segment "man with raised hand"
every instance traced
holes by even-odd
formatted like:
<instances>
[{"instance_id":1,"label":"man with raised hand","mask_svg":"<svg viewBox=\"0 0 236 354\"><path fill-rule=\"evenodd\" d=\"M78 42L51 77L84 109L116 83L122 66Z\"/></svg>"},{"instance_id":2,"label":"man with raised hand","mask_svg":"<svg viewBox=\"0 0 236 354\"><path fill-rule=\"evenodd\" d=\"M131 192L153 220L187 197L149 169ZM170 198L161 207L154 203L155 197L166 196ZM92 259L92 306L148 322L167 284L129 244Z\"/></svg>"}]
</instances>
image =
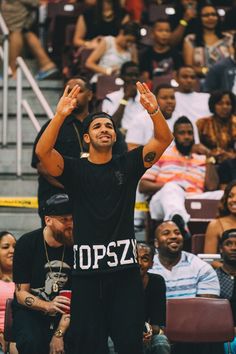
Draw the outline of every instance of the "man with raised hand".
<instances>
[{"instance_id":1,"label":"man with raised hand","mask_svg":"<svg viewBox=\"0 0 236 354\"><path fill-rule=\"evenodd\" d=\"M69 330L70 354L107 354L107 338L109 334L114 342L116 350L119 354L142 354L142 335L144 320L144 296L137 258L133 222L135 194L138 181L147 168L151 166L158 160L172 140L172 136L165 119L159 109L157 101L146 85L138 82L137 87L140 93L140 101L151 117L154 125L154 138L147 144L122 155L112 156L112 147L116 140L116 129L111 116L103 112L88 115L85 119L83 126L84 132L83 139L89 146L89 158L73 159L61 155L53 148L63 122L73 109L76 102L75 98L80 89L77 85L70 91L66 88L63 95L58 104L55 116L41 137L36 147L36 153L48 172L63 184L73 203L74 235L74 274L72 283L71 321Z\"/></svg>"}]
</instances>

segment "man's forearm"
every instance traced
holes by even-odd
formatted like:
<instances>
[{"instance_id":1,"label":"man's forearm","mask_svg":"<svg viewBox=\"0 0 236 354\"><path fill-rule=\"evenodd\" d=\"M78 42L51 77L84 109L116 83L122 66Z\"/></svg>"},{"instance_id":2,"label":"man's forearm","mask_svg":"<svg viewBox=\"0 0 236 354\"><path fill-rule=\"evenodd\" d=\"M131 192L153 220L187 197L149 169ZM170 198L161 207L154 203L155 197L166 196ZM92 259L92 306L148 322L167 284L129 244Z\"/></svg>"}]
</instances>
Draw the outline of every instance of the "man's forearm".
<instances>
[{"instance_id":1,"label":"man's forearm","mask_svg":"<svg viewBox=\"0 0 236 354\"><path fill-rule=\"evenodd\" d=\"M47 301L42 300L33 295L29 292L25 290L16 290L16 296L18 303L30 309L38 311L42 311L46 313L48 310L48 305ZM20 288L20 284L17 284L16 287Z\"/></svg>"},{"instance_id":2,"label":"man's forearm","mask_svg":"<svg viewBox=\"0 0 236 354\"><path fill-rule=\"evenodd\" d=\"M150 112L148 112L153 122L154 128L154 138L160 142L164 141L162 142L168 141L169 144L173 139L173 136L166 121L166 120L163 115L159 108L158 108L156 112L154 110L154 113Z\"/></svg>"},{"instance_id":3,"label":"man's forearm","mask_svg":"<svg viewBox=\"0 0 236 354\"><path fill-rule=\"evenodd\" d=\"M57 329L60 329L63 333L64 334L68 328L70 323L70 314L63 314L59 323Z\"/></svg>"},{"instance_id":4,"label":"man's forearm","mask_svg":"<svg viewBox=\"0 0 236 354\"><path fill-rule=\"evenodd\" d=\"M205 189L208 191L212 191L216 190L219 186L219 179L215 165L211 163L207 163L206 166L205 183Z\"/></svg>"},{"instance_id":5,"label":"man's forearm","mask_svg":"<svg viewBox=\"0 0 236 354\"><path fill-rule=\"evenodd\" d=\"M35 151L38 156L42 156L48 153L53 150L61 127L66 117L63 117L57 113L56 113L54 117L49 124L43 133L38 142L36 146L36 150Z\"/></svg>"}]
</instances>

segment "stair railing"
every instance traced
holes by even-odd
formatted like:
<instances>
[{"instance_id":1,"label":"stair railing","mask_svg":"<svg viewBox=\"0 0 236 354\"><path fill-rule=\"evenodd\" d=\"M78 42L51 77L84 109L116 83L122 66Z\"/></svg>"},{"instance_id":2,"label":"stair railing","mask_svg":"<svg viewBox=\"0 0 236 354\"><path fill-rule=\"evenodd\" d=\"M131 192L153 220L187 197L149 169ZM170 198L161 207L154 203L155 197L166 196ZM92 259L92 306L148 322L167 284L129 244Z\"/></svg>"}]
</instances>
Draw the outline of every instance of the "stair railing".
<instances>
[{"instance_id":1,"label":"stair railing","mask_svg":"<svg viewBox=\"0 0 236 354\"><path fill-rule=\"evenodd\" d=\"M2 144L4 147L7 143L7 130L8 108L8 80L9 66L8 68L9 62L9 31L3 18L1 12L0 15L0 29L2 33L3 41L3 45L0 49L0 55L2 59L3 63L3 95L2 102L3 100L2 111Z\"/></svg>"},{"instance_id":2,"label":"stair railing","mask_svg":"<svg viewBox=\"0 0 236 354\"><path fill-rule=\"evenodd\" d=\"M22 57L17 57L17 75L16 90L17 112L16 147L16 155L17 153L16 162L16 170L17 176L22 176L22 150L23 146L22 139L22 107L26 111L37 132L41 129L38 121L32 110L29 103L23 97L23 91L22 86L23 74L26 79L30 85L38 100L49 119L53 118L54 114L39 87Z\"/></svg>"}]
</instances>

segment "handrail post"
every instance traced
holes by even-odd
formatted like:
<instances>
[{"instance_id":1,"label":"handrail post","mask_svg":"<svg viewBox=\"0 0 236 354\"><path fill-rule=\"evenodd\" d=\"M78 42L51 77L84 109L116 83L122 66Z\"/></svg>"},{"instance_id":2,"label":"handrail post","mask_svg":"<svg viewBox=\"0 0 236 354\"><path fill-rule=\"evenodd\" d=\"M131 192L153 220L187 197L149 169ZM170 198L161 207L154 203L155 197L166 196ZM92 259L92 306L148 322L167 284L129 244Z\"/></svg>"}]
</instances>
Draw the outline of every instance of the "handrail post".
<instances>
[{"instance_id":1,"label":"handrail post","mask_svg":"<svg viewBox=\"0 0 236 354\"><path fill-rule=\"evenodd\" d=\"M16 170L17 176L21 176L22 174L22 71L19 65L17 67L17 74L16 91L17 111L17 124L16 135L17 133L16 140Z\"/></svg>"},{"instance_id":2,"label":"handrail post","mask_svg":"<svg viewBox=\"0 0 236 354\"><path fill-rule=\"evenodd\" d=\"M9 51L9 31L1 14L0 12L0 27L2 31L3 35L3 97L3 108L2 106L3 112L2 110L3 115L2 120L3 118L2 125L2 143L4 147L7 143L7 130L8 110L8 69L9 59L8 55Z\"/></svg>"}]
</instances>

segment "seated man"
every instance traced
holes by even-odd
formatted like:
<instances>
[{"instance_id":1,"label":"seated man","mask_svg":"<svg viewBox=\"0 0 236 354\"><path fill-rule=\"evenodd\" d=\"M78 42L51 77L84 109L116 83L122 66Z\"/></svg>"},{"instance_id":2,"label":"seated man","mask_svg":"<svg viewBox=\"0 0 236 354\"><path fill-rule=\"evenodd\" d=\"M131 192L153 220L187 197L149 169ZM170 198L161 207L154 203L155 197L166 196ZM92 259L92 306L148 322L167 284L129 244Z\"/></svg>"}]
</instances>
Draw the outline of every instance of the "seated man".
<instances>
[{"instance_id":1,"label":"seated man","mask_svg":"<svg viewBox=\"0 0 236 354\"><path fill-rule=\"evenodd\" d=\"M140 74L139 68L137 64L133 62L129 61L124 64L121 68L120 76L124 82L123 87L118 91L113 92L107 95L104 100L102 104L102 111L107 113L111 116L117 127L121 127L125 134L130 125L135 119L136 115L140 113L145 111L139 103L139 95L136 87L136 83L139 78Z\"/></svg>"},{"instance_id":2,"label":"seated man","mask_svg":"<svg viewBox=\"0 0 236 354\"><path fill-rule=\"evenodd\" d=\"M172 221L165 221L155 229L155 246L158 252L154 258L154 263L152 268L149 272L163 276L166 283L166 298L192 298L197 296L202 297L218 297L220 292L219 283L216 273L212 267L207 263L203 261L195 255L187 252L183 251L183 237L177 225ZM174 343L171 353L174 354L208 354L212 353L217 354L222 354L223 343Z\"/></svg>"},{"instance_id":3,"label":"seated man","mask_svg":"<svg viewBox=\"0 0 236 354\"><path fill-rule=\"evenodd\" d=\"M161 327L165 326L166 310L166 288L164 279L160 275L154 274L149 274L148 270L152 267L153 263L154 251L152 247L146 244L140 243L137 247L138 255L138 259L143 285L145 292L145 314L146 312L145 321L151 325L151 329L150 333L144 334L144 350L145 354L170 354L170 346L166 337L163 332Z\"/></svg>"},{"instance_id":4,"label":"seated man","mask_svg":"<svg viewBox=\"0 0 236 354\"><path fill-rule=\"evenodd\" d=\"M208 160L205 155L199 155L191 152L194 144L193 129L192 123L187 117L182 116L174 124L174 144L165 152L158 162L149 169L143 176L140 183L140 192L145 193L151 196L150 207L151 218L158 220L168 220L172 219L178 226L185 237L188 238L189 234L187 230L187 223L190 217L185 208L185 198L188 196L196 196L202 195L202 198L209 198L209 195L203 191L211 191L210 196L211 199L220 199L222 192L212 192L218 187L218 177L215 167L210 158Z\"/></svg>"},{"instance_id":5,"label":"seated man","mask_svg":"<svg viewBox=\"0 0 236 354\"><path fill-rule=\"evenodd\" d=\"M208 264L193 254L183 251L183 237L177 225L172 221L164 221L155 229L155 246L158 252L154 257L154 261L152 269L148 272L163 276L166 283L166 298L190 298L198 296L209 297L218 297L219 293L219 283L214 269Z\"/></svg>"},{"instance_id":6,"label":"seated man","mask_svg":"<svg viewBox=\"0 0 236 354\"><path fill-rule=\"evenodd\" d=\"M46 228L35 230L22 236L17 242L14 255L13 266L13 279L16 284L15 297L13 305L13 331L17 348L20 354L48 354L50 349L50 353L64 353L64 342L63 337L70 321L70 315L68 315L70 308L70 300L63 296L60 296L59 291L63 289L70 289L70 279L71 269L73 265L72 232L73 225L71 212L72 207L67 194L56 194L46 201L44 211Z\"/></svg>"}]
</instances>

